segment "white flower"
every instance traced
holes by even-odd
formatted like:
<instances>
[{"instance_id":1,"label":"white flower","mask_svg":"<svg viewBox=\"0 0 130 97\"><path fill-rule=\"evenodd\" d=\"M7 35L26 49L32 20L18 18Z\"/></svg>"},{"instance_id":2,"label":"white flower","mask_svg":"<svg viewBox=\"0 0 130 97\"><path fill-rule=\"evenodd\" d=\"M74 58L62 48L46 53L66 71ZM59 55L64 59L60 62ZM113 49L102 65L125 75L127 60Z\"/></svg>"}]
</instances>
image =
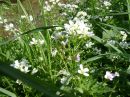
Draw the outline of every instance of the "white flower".
<instances>
[{"instance_id":1,"label":"white flower","mask_svg":"<svg viewBox=\"0 0 130 97\"><path fill-rule=\"evenodd\" d=\"M83 68L83 66L84 65L80 64L80 70L79 68L78 73L84 75L85 76L89 76L88 71L89 73L89 69L87 68Z\"/></svg>"},{"instance_id":2,"label":"white flower","mask_svg":"<svg viewBox=\"0 0 130 97\"><path fill-rule=\"evenodd\" d=\"M44 40L38 39L40 40L37 40L34 38L33 37L31 42L30 40L30 45L35 45L40 44L40 45L44 44Z\"/></svg>"},{"instance_id":3,"label":"white flower","mask_svg":"<svg viewBox=\"0 0 130 97\"><path fill-rule=\"evenodd\" d=\"M106 73L104 77L107 79L109 79L111 82L115 76L115 74L110 72L111 71L106 71Z\"/></svg>"},{"instance_id":4,"label":"white flower","mask_svg":"<svg viewBox=\"0 0 130 97\"><path fill-rule=\"evenodd\" d=\"M68 39L65 40L67 41L61 41L61 44L64 46L66 46L68 42Z\"/></svg>"},{"instance_id":5,"label":"white flower","mask_svg":"<svg viewBox=\"0 0 130 97\"><path fill-rule=\"evenodd\" d=\"M87 48L93 48L91 47L95 44L93 43L90 41L91 42L87 42L86 45Z\"/></svg>"},{"instance_id":6,"label":"white flower","mask_svg":"<svg viewBox=\"0 0 130 97\"><path fill-rule=\"evenodd\" d=\"M109 40L106 42L112 45L115 45L116 43L116 41L114 40Z\"/></svg>"},{"instance_id":7,"label":"white flower","mask_svg":"<svg viewBox=\"0 0 130 97\"><path fill-rule=\"evenodd\" d=\"M76 58L75 62L80 62L80 56L79 52L76 56Z\"/></svg>"},{"instance_id":8,"label":"white flower","mask_svg":"<svg viewBox=\"0 0 130 97\"><path fill-rule=\"evenodd\" d=\"M129 45L127 42L123 41L118 44L123 48L128 49Z\"/></svg>"},{"instance_id":9,"label":"white flower","mask_svg":"<svg viewBox=\"0 0 130 97\"><path fill-rule=\"evenodd\" d=\"M60 84L64 84L67 80L67 77L63 76L60 81L62 83Z\"/></svg>"},{"instance_id":10,"label":"white flower","mask_svg":"<svg viewBox=\"0 0 130 97\"><path fill-rule=\"evenodd\" d=\"M57 53L58 52L56 48L52 50L51 53L52 57L55 57Z\"/></svg>"},{"instance_id":11,"label":"white flower","mask_svg":"<svg viewBox=\"0 0 130 97\"><path fill-rule=\"evenodd\" d=\"M41 44L41 45L45 43L44 40L40 40L39 38L39 44Z\"/></svg>"},{"instance_id":12,"label":"white flower","mask_svg":"<svg viewBox=\"0 0 130 97\"><path fill-rule=\"evenodd\" d=\"M7 24L3 27L5 27L5 31L13 31L14 27L15 26L11 23L9 24Z\"/></svg>"},{"instance_id":13,"label":"white flower","mask_svg":"<svg viewBox=\"0 0 130 97\"><path fill-rule=\"evenodd\" d=\"M101 54L101 49L100 49L96 47L92 49L94 50L93 51L97 54Z\"/></svg>"},{"instance_id":14,"label":"white flower","mask_svg":"<svg viewBox=\"0 0 130 97\"><path fill-rule=\"evenodd\" d=\"M71 35L77 35L86 36L86 34L89 38L90 37L94 35L94 33L90 31L90 25L86 24L84 21L77 18L78 19L73 20L69 20L69 24L64 24L64 27L67 33Z\"/></svg>"},{"instance_id":15,"label":"white flower","mask_svg":"<svg viewBox=\"0 0 130 97\"><path fill-rule=\"evenodd\" d=\"M119 77L120 76L118 72L115 72L115 76Z\"/></svg>"},{"instance_id":16,"label":"white flower","mask_svg":"<svg viewBox=\"0 0 130 97\"><path fill-rule=\"evenodd\" d=\"M38 42L39 41L34 38L32 38L32 42L31 40L30 45L36 45Z\"/></svg>"},{"instance_id":17,"label":"white flower","mask_svg":"<svg viewBox=\"0 0 130 97\"><path fill-rule=\"evenodd\" d=\"M58 74L60 75L69 76L70 76L70 73L64 69L62 70L60 70Z\"/></svg>"},{"instance_id":18,"label":"white flower","mask_svg":"<svg viewBox=\"0 0 130 97\"><path fill-rule=\"evenodd\" d=\"M125 31L120 31L120 32L123 37L122 36L122 41L125 41L127 37L127 33L126 35Z\"/></svg>"},{"instance_id":19,"label":"white flower","mask_svg":"<svg viewBox=\"0 0 130 97\"><path fill-rule=\"evenodd\" d=\"M47 1L45 1L44 10L47 11L51 11L52 7L52 5L51 7Z\"/></svg>"},{"instance_id":20,"label":"white flower","mask_svg":"<svg viewBox=\"0 0 130 97\"><path fill-rule=\"evenodd\" d=\"M22 80L21 82L18 78L16 81L16 83L20 85L21 83L22 85Z\"/></svg>"},{"instance_id":21,"label":"white flower","mask_svg":"<svg viewBox=\"0 0 130 97\"><path fill-rule=\"evenodd\" d=\"M111 3L107 1L105 1L102 3L106 6L111 6Z\"/></svg>"},{"instance_id":22,"label":"white flower","mask_svg":"<svg viewBox=\"0 0 130 97\"><path fill-rule=\"evenodd\" d=\"M20 69L20 64L18 60L15 60L14 64L9 65L17 69Z\"/></svg>"},{"instance_id":23,"label":"white flower","mask_svg":"<svg viewBox=\"0 0 130 97\"><path fill-rule=\"evenodd\" d=\"M30 65L28 65L28 61L25 59L23 59L23 60L19 62L17 59L14 63L14 64L9 65L13 67L16 69L20 70L22 72L27 73L31 70L28 69L32 66Z\"/></svg>"},{"instance_id":24,"label":"white flower","mask_svg":"<svg viewBox=\"0 0 130 97\"><path fill-rule=\"evenodd\" d=\"M112 73L110 71L106 71L106 73L104 77L105 79L109 79L111 82L113 79L114 78L117 76L119 77L119 73L118 72Z\"/></svg>"},{"instance_id":25,"label":"white flower","mask_svg":"<svg viewBox=\"0 0 130 97\"><path fill-rule=\"evenodd\" d=\"M29 20L32 21L33 21L33 16L31 15L29 15Z\"/></svg>"}]
</instances>

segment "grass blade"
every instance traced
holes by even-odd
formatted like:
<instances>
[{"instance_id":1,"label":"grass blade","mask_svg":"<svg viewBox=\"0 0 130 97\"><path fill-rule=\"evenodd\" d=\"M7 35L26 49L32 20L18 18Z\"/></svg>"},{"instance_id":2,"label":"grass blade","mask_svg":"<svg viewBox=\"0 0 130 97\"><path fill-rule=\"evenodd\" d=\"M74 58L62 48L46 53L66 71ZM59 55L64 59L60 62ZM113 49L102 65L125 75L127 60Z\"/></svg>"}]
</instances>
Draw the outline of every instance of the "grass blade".
<instances>
[{"instance_id":1,"label":"grass blade","mask_svg":"<svg viewBox=\"0 0 130 97\"><path fill-rule=\"evenodd\" d=\"M35 78L31 75L26 74L21 72L20 71L13 68L8 65L4 64L0 64L0 72L1 72L7 75L8 76L13 77L11 78L22 80L20 81L24 82L33 88L34 88L40 92L44 93L48 96L46 97L58 97L54 94L56 93L52 90L52 88L47 85L44 84L46 83L41 82L40 79L36 78L38 79Z\"/></svg>"},{"instance_id":2,"label":"grass blade","mask_svg":"<svg viewBox=\"0 0 130 97\"><path fill-rule=\"evenodd\" d=\"M1 92L11 97L15 97L17 96L13 93L7 90L0 87L0 92Z\"/></svg>"}]
</instances>

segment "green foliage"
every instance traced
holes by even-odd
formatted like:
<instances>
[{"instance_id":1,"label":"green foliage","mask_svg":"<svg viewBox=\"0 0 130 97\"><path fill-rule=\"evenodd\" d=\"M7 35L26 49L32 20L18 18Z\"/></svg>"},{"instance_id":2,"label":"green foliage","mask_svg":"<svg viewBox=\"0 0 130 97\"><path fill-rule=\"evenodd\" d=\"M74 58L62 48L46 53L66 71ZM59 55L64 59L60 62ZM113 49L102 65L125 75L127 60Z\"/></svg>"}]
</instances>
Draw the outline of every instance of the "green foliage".
<instances>
[{"instance_id":1,"label":"green foliage","mask_svg":"<svg viewBox=\"0 0 130 97\"><path fill-rule=\"evenodd\" d=\"M1 0L0 3L0 56L0 97L5 97L9 96L14 97L18 96L19 97L70 97L130 97L130 44L130 29L129 25L130 17L130 4L129 0L78 0L60 0L59 2L48 0L24 0L26 1L17 0L17 4L12 4L10 0L6 1Z\"/></svg>"}]
</instances>

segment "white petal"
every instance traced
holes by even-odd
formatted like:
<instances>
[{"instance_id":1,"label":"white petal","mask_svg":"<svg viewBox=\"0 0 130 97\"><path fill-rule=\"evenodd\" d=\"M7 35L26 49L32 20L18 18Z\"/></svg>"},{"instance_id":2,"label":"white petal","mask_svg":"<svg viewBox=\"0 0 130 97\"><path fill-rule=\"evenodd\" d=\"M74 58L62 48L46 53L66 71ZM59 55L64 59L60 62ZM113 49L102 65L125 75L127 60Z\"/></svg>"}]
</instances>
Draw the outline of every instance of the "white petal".
<instances>
[{"instance_id":1,"label":"white petal","mask_svg":"<svg viewBox=\"0 0 130 97\"><path fill-rule=\"evenodd\" d=\"M82 71L80 70L78 70L78 73L82 74Z\"/></svg>"},{"instance_id":2,"label":"white petal","mask_svg":"<svg viewBox=\"0 0 130 97\"><path fill-rule=\"evenodd\" d=\"M80 69L83 70L83 66L84 65L80 64Z\"/></svg>"},{"instance_id":3,"label":"white petal","mask_svg":"<svg viewBox=\"0 0 130 97\"><path fill-rule=\"evenodd\" d=\"M90 70L88 68L84 68L84 72L88 72Z\"/></svg>"},{"instance_id":4,"label":"white petal","mask_svg":"<svg viewBox=\"0 0 130 97\"><path fill-rule=\"evenodd\" d=\"M89 74L87 73L82 74L85 76L89 76Z\"/></svg>"}]
</instances>

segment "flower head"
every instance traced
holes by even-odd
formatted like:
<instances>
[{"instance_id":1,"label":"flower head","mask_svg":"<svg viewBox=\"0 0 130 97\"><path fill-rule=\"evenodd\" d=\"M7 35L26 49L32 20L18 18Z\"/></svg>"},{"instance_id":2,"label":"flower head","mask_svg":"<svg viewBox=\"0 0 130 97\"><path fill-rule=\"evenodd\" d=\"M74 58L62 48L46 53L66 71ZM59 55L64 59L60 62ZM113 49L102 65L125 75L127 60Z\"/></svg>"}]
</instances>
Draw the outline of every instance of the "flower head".
<instances>
[{"instance_id":1,"label":"flower head","mask_svg":"<svg viewBox=\"0 0 130 97\"><path fill-rule=\"evenodd\" d=\"M106 71L106 73L104 77L106 78L104 79L109 79L111 81L117 76L119 76L119 73L118 72L112 73L110 71Z\"/></svg>"},{"instance_id":2,"label":"flower head","mask_svg":"<svg viewBox=\"0 0 130 97\"><path fill-rule=\"evenodd\" d=\"M83 66L84 65L80 64L80 70L79 68L78 73L84 75L85 76L89 76L88 71L89 73L89 69L87 68L83 68Z\"/></svg>"}]
</instances>

